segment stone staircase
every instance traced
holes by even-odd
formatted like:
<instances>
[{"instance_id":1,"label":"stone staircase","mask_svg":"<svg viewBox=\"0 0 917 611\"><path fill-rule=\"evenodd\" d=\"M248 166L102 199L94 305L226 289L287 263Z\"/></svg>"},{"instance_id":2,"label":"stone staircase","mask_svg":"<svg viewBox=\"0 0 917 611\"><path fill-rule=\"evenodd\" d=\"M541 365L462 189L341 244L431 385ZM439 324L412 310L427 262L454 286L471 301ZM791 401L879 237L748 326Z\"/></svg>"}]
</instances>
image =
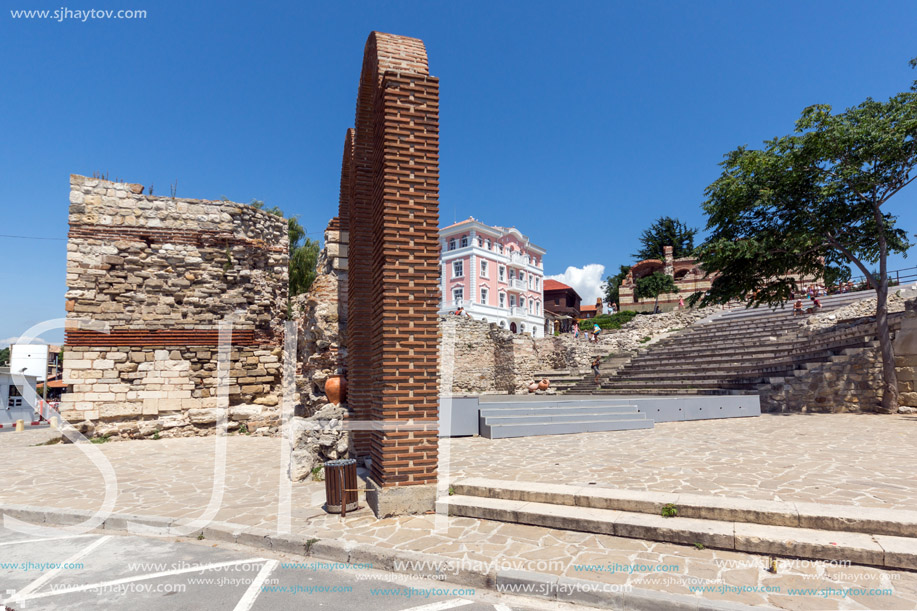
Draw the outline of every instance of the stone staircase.
<instances>
[{"instance_id":1,"label":"stone staircase","mask_svg":"<svg viewBox=\"0 0 917 611\"><path fill-rule=\"evenodd\" d=\"M568 394L631 395L717 395L751 393L767 388L818 364L842 358L854 351L873 346L875 341L868 328L852 329L848 333L805 336L804 331L806 316L793 316L792 305L782 309L731 309L716 314L676 334L649 345L632 357L622 367L618 356L599 367L602 373L599 385L594 384L591 371L565 390ZM872 293L860 292L821 298L822 312L836 310L857 301L871 297Z\"/></svg>"},{"instance_id":2,"label":"stone staircase","mask_svg":"<svg viewBox=\"0 0 917 611\"><path fill-rule=\"evenodd\" d=\"M610 398L585 400L543 400L479 403L480 435L490 439L603 431L614 431L653 428L654 421L632 403Z\"/></svg>"},{"instance_id":3,"label":"stone staircase","mask_svg":"<svg viewBox=\"0 0 917 611\"><path fill-rule=\"evenodd\" d=\"M453 481L449 495L437 500L437 511L452 515L632 538L737 551L748 553L845 562L898 569L917 570L917 511L808 503L755 500L689 494L473 478Z\"/></svg>"}]
</instances>

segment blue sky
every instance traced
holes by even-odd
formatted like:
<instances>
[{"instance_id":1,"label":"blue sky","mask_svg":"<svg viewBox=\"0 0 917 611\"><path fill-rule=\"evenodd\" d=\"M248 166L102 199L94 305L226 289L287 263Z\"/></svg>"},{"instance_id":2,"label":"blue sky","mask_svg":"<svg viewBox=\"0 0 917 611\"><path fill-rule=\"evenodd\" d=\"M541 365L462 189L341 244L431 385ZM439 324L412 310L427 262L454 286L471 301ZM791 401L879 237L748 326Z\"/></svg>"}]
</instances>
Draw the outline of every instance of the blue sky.
<instances>
[{"instance_id":1,"label":"blue sky","mask_svg":"<svg viewBox=\"0 0 917 611\"><path fill-rule=\"evenodd\" d=\"M444 224L472 215L490 224L516 226L549 252L544 259L548 275L596 263L614 270L636 250L636 236L658 216L671 214L701 228L703 189L715 179L724 152L788 132L804 106L824 102L839 108L906 90L917 76L906 64L917 52L912 24L917 23L917 2L746 2L357 2L199 3L135 0L129 3L97 2L67 8L146 9L146 20L15 21L6 9L57 9L60 4L10 0L0 17L0 234L66 238L69 174L101 172L166 193L177 180L178 196L245 201L258 198L298 216L315 238L336 211L343 132L352 122L364 41L372 29L423 38L429 53L432 73L441 79L441 217ZM0 340L18 335L35 323L64 315L65 241L0 238ZM913 186L891 203L906 230L917 231L917 191ZM917 265L895 256L891 268Z\"/></svg>"}]
</instances>

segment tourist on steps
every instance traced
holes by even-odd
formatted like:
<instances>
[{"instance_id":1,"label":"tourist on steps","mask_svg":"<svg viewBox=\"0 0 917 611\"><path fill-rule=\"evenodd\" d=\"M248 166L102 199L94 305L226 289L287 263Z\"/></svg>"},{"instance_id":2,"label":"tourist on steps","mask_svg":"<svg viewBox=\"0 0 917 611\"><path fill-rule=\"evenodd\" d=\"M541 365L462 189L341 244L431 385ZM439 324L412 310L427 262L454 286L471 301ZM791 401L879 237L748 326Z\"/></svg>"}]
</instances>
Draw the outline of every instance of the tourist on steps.
<instances>
[{"instance_id":1,"label":"tourist on steps","mask_svg":"<svg viewBox=\"0 0 917 611\"><path fill-rule=\"evenodd\" d=\"M592 341L597 343L599 335L601 331L601 330L600 326L596 323L594 323Z\"/></svg>"},{"instance_id":2,"label":"tourist on steps","mask_svg":"<svg viewBox=\"0 0 917 611\"><path fill-rule=\"evenodd\" d=\"M597 356L593 361L591 365L592 370L594 373L594 382L597 386L599 383L600 372L599 368L601 361L601 356Z\"/></svg>"}]
</instances>

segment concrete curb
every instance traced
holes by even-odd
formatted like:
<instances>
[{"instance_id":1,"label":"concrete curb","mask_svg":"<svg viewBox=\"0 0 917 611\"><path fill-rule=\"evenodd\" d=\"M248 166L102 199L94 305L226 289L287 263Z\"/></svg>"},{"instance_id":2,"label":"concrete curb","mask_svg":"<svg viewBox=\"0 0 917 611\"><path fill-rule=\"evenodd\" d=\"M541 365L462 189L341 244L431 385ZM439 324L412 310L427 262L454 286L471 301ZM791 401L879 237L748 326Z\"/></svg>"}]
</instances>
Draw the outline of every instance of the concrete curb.
<instances>
[{"instance_id":1,"label":"concrete curb","mask_svg":"<svg viewBox=\"0 0 917 611\"><path fill-rule=\"evenodd\" d=\"M775 608L709 600L648 590L612 591L620 589L619 585L519 570L484 571L454 565L457 561L451 558L406 550L399 550L364 544L350 544L334 539L322 540L303 535L274 533L264 529L225 522L212 522L194 531L204 539L233 543L261 550L269 550L351 564L371 564L372 568L399 573L440 577L453 584L493 590L502 593L521 596L531 596L564 602L625 611L657 611L661 609L684 611L748 611ZM110 514L94 532L100 531L141 536L190 536L175 534L178 527L187 526L191 521L148 515ZM64 529L83 522L95 512L18 505L0 505L0 516L5 515L50 528L59 527ZM411 566L424 568L411 571Z\"/></svg>"}]
</instances>

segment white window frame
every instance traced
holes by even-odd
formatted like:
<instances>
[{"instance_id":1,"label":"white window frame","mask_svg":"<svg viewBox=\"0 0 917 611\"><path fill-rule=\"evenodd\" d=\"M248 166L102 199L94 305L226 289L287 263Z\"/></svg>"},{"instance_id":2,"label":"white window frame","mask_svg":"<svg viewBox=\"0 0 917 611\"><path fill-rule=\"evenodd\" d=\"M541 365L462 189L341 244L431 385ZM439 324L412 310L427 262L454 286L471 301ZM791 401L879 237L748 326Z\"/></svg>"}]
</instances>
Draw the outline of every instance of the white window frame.
<instances>
[{"instance_id":1,"label":"white window frame","mask_svg":"<svg viewBox=\"0 0 917 611\"><path fill-rule=\"evenodd\" d=\"M457 305L462 303L464 300L464 287L456 287L452 289L453 300Z\"/></svg>"},{"instance_id":2,"label":"white window frame","mask_svg":"<svg viewBox=\"0 0 917 611\"><path fill-rule=\"evenodd\" d=\"M453 263L453 278L464 278L464 260L454 260Z\"/></svg>"},{"instance_id":3,"label":"white window frame","mask_svg":"<svg viewBox=\"0 0 917 611\"><path fill-rule=\"evenodd\" d=\"M482 259L480 267L480 277L485 278L489 278L489 265L487 259Z\"/></svg>"},{"instance_id":4,"label":"white window frame","mask_svg":"<svg viewBox=\"0 0 917 611\"><path fill-rule=\"evenodd\" d=\"M455 238L453 238L449 240L449 245L448 250L453 252L456 248L456 242Z\"/></svg>"},{"instance_id":5,"label":"white window frame","mask_svg":"<svg viewBox=\"0 0 917 611\"><path fill-rule=\"evenodd\" d=\"M510 295L509 299L510 301L510 307L515 307L516 305L516 299L515 295Z\"/></svg>"},{"instance_id":6,"label":"white window frame","mask_svg":"<svg viewBox=\"0 0 917 611\"><path fill-rule=\"evenodd\" d=\"M519 307L525 309L526 304L525 297L521 296L519 298Z\"/></svg>"},{"instance_id":7,"label":"white window frame","mask_svg":"<svg viewBox=\"0 0 917 611\"><path fill-rule=\"evenodd\" d=\"M488 300L489 292L487 287L481 287L480 292L480 298L481 298L480 302L483 306L488 304Z\"/></svg>"},{"instance_id":8,"label":"white window frame","mask_svg":"<svg viewBox=\"0 0 917 611\"><path fill-rule=\"evenodd\" d=\"M506 293L502 291L498 293L498 303L500 308L505 308L506 306Z\"/></svg>"},{"instance_id":9,"label":"white window frame","mask_svg":"<svg viewBox=\"0 0 917 611\"><path fill-rule=\"evenodd\" d=\"M464 248L468 246L468 236L462 236L461 239L461 248Z\"/></svg>"},{"instance_id":10,"label":"white window frame","mask_svg":"<svg viewBox=\"0 0 917 611\"><path fill-rule=\"evenodd\" d=\"M501 282L506 282L506 267L503 265L498 265L498 281Z\"/></svg>"}]
</instances>

